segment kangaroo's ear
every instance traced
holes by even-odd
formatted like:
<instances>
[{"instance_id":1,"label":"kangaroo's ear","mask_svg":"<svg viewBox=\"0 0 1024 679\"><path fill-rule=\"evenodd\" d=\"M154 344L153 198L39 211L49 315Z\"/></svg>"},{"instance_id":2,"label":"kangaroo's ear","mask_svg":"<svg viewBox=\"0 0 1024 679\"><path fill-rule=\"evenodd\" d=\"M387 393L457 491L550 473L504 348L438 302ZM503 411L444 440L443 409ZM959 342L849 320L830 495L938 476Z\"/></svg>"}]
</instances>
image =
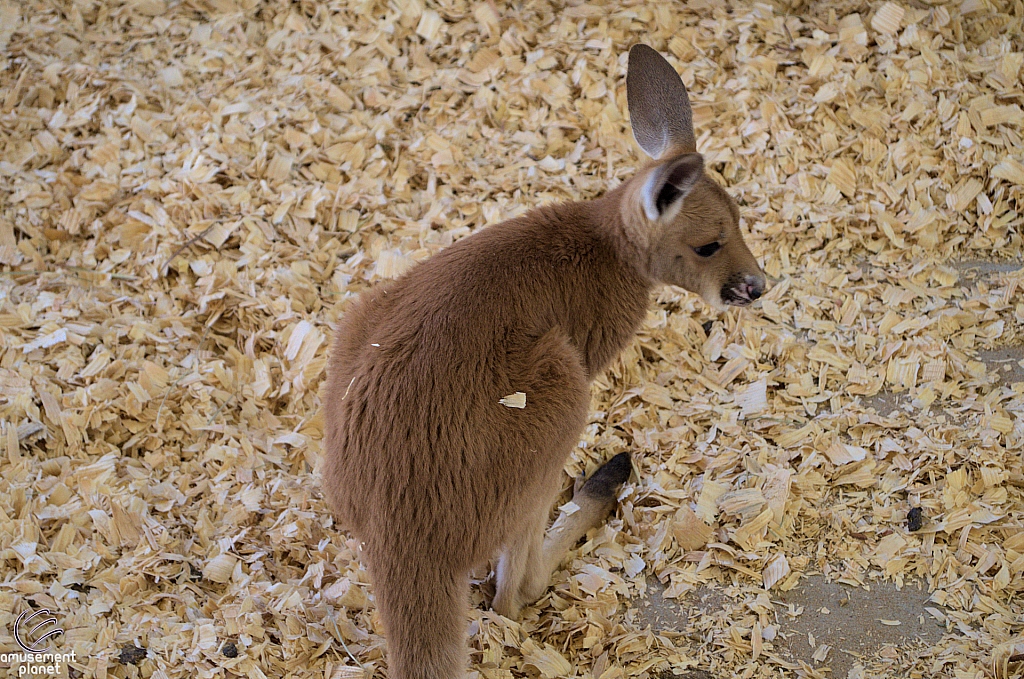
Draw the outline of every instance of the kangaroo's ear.
<instances>
[{"instance_id":1,"label":"kangaroo's ear","mask_svg":"<svg viewBox=\"0 0 1024 679\"><path fill-rule=\"evenodd\" d=\"M644 44L636 44L630 49L627 70L627 99L633 135L640 147L653 158L659 159L671 152L676 153L692 153L696 151L691 108L687 93L680 77L669 63L654 49Z\"/></svg>"},{"instance_id":2,"label":"kangaroo's ear","mask_svg":"<svg viewBox=\"0 0 1024 679\"><path fill-rule=\"evenodd\" d=\"M703 174L703 157L697 153L687 153L664 163L653 170L644 182L641 191L642 206L648 219L654 221L677 212L679 207Z\"/></svg>"}]
</instances>

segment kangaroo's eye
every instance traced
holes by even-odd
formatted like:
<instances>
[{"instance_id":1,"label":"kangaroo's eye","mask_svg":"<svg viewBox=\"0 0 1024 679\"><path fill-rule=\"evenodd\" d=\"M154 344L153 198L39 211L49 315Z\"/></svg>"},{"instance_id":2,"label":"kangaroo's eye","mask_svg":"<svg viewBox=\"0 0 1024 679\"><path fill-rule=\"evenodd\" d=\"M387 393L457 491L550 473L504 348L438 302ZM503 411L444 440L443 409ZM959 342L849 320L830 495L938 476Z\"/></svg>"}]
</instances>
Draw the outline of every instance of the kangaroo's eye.
<instances>
[{"instance_id":1,"label":"kangaroo's eye","mask_svg":"<svg viewBox=\"0 0 1024 679\"><path fill-rule=\"evenodd\" d=\"M695 247L694 250L698 256L706 258L711 256L717 252L721 247L718 242L713 242L699 247Z\"/></svg>"}]
</instances>

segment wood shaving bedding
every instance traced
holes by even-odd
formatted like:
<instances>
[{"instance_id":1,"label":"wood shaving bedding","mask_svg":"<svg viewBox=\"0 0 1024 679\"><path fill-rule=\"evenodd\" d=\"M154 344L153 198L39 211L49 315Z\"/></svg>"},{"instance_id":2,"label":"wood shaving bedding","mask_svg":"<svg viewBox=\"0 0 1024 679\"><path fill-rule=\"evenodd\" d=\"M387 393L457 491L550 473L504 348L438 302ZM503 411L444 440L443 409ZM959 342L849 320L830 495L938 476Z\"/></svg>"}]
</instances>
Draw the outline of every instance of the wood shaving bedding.
<instances>
[{"instance_id":1,"label":"wood shaving bedding","mask_svg":"<svg viewBox=\"0 0 1024 679\"><path fill-rule=\"evenodd\" d=\"M357 293L482 227L549 201L592 198L629 177L642 160L628 130L624 83L627 47L642 39L670 57L690 91L700 150L710 171L739 201L749 244L774 283L758 308L716 315L692 294L662 288L636 341L595 384L592 421L567 468L566 484L619 451L632 450L639 477L623 493L620 510L564 563L547 595L517 623L487 609L485 587L473 588L471 670L481 677L641 677L698 666L720 677L817 676L817 670L787 658L775 634L786 610L773 596L815 573L862 586L878 579L924 579L947 635L923 652L865 659L875 673L900 670L906 676L1007 676L1021 656L1024 576L1024 381L1015 360L985 363L986 351L1021 344L1024 304L1020 270L972 276L958 261L1020 260L1024 171L1021 10L1010 1L783 3L550 3L197 0L0 1L0 651L13 653L12 623L29 604L51 609L66 632L52 643L77 654L73 677L384 677L382 632L358 544L336 529L312 480L322 433L318 396L333 322ZM700 585L724 593L718 606L674 631L641 628L630 613L655 577L680 598ZM907 530L910 508L921 508L923 528Z\"/></svg>"}]
</instances>

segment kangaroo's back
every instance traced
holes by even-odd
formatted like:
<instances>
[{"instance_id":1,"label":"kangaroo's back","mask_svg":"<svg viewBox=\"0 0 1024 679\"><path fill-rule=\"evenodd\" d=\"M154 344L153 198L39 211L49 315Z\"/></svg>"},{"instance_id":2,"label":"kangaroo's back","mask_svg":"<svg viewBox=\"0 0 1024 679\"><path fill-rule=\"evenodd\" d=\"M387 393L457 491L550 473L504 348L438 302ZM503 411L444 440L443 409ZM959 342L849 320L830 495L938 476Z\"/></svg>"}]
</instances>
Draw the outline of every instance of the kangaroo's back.
<instances>
[{"instance_id":1,"label":"kangaroo's back","mask_svg":"<svg viewBox=\"0 0 1024 679\"><path fill-rule=\"evenodd\" d=\"M501 538L502 510L537 466L534 455L545 455L549 440L585 418L588 379L619 351L641 322L647 301L648 284L638 276L629 281L613 275L619 258L592 205L575 203L548 207L469 236L389 283L373 288L354 302L338 327L327 386L327 448L339 452L326 458L324 483L345 488L334 509L364 541L394 530L396 512L432 517L429 532L415 522L412 531L449 545L454 536L476 538L464 558L483 559ZM526 409L506 408L498 400L517 391L527 393ZM612 329L594 333L594 316L607 316ZM479 492L480 478L490 475L485 493Z\"/></svg>"}]
</instances>

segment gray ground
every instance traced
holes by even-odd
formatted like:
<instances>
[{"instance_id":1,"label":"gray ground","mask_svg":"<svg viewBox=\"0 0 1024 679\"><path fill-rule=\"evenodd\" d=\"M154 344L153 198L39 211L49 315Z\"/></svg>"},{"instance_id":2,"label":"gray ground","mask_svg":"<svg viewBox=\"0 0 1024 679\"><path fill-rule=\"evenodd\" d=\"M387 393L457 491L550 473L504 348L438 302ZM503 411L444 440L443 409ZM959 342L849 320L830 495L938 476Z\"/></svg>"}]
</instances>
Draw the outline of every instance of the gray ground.
<instances>
[{"instance_id":1,"label":"gray ground","mask_svg":"<svg viewBox=\"0 0 1024 679\"><path fill-rule=\"evenodd\" d=\"M873 582L869 591L829 582L822 575L803 579L794 590L772 597L777 604L780 637L775 641L776 650L784 657L804 662L818 670L829 670L826 676L842 679L864 676L860 669L879 657L912 652L918 646L937 643L945 630L924 610L929 593L918 583L908 583L900 590L892 582ZM692 615L715 615L729 601L722 591L703 587L682 601L663 599L664 585L649 577L647 598L634 603L639 625L658 631L679 631L685 629ZM979 351L978 358L997 370L1003 385L1024 382L1024 346L1011 346ZM968 286L1022 268L1019 262L964 261L952 263L961 276L960 285ZM910 404L907 395L883 392L864 400L865 405L884 415ZM701 669L680 675L666 674L658 679L721 679ZM812 658L823 645L831 647L820 662Z\"/></svg>"},{"instance_id":2,"label":"gray ground","mask_svg":"<svg viewBox=\"0 0 1024 679\"><path fill-rule=\"evenodd\" d=\"M822 576L812 576L802 581L796 588L772 598L777 604L780 633L775 642L775 653L791 660L802 661L819 670L828 669L830 677L844 678L857 675L856 664L867 665L880 654L911 652L915 647L938 642L945 630L924 610L929 593L916 582L899 589L891 582L872 582L870 591L829 582ZM711 588L703 588L681 601L663 598L664 586L654 579L648 579L648 597L634 603L640 627L650 626L655 632L683 630L692 616L715 613L728 601L724 594ZM723 679L704 672L693 673L693 679ZM829 649L821 661L814 660L814 655L825 644ZM675 677L691 679L690 674ZM659 679L673 679L671 674Z\"/></svg>"},{"instance_id":3,"label":"gray ground","mask_svg":"<svg viewBox=\"0 0 1024 679\"><path fill-rule=\"evenodd\" d=\"M977 358L998 371L1003 384L1010 385L1016 382L1024 382L1024 348L1018 345L978 351ZM950 263L960 276L959 285L966 287L975 287L980 280L992 285L998 277L1004 274L1020 270L1023 265L1019 262L996 262L981 260L967 260ZM911 409L910 398L905 392L897 394L884 391L863 400L864 405L874 409L881 415L888 415L901 408Z\"/></svg>"},{"instance_id":4,"label":"gray ground","mask_svg":"<svg viewBox=\"0 0 1024 679\"><path fill-rule=\"evenodd\" d=\"M826 581L824 577L816 576L803 581L795 589L780 596L781 602L795 605L797 616L782 615L780 620L785 638L782 644L791 656L802 660L813 666L830 668L832 677L847 677L859 659L864 664L877 654L892 646L895 651L912 648L916 642L937 643L945 631L924 609L929 593L918 583L909 583L899 590L892 582L872 582L870 591ZM813 654L824 643L832 648L821 662L812 661Z\"/></svg>"}]
</instances>

